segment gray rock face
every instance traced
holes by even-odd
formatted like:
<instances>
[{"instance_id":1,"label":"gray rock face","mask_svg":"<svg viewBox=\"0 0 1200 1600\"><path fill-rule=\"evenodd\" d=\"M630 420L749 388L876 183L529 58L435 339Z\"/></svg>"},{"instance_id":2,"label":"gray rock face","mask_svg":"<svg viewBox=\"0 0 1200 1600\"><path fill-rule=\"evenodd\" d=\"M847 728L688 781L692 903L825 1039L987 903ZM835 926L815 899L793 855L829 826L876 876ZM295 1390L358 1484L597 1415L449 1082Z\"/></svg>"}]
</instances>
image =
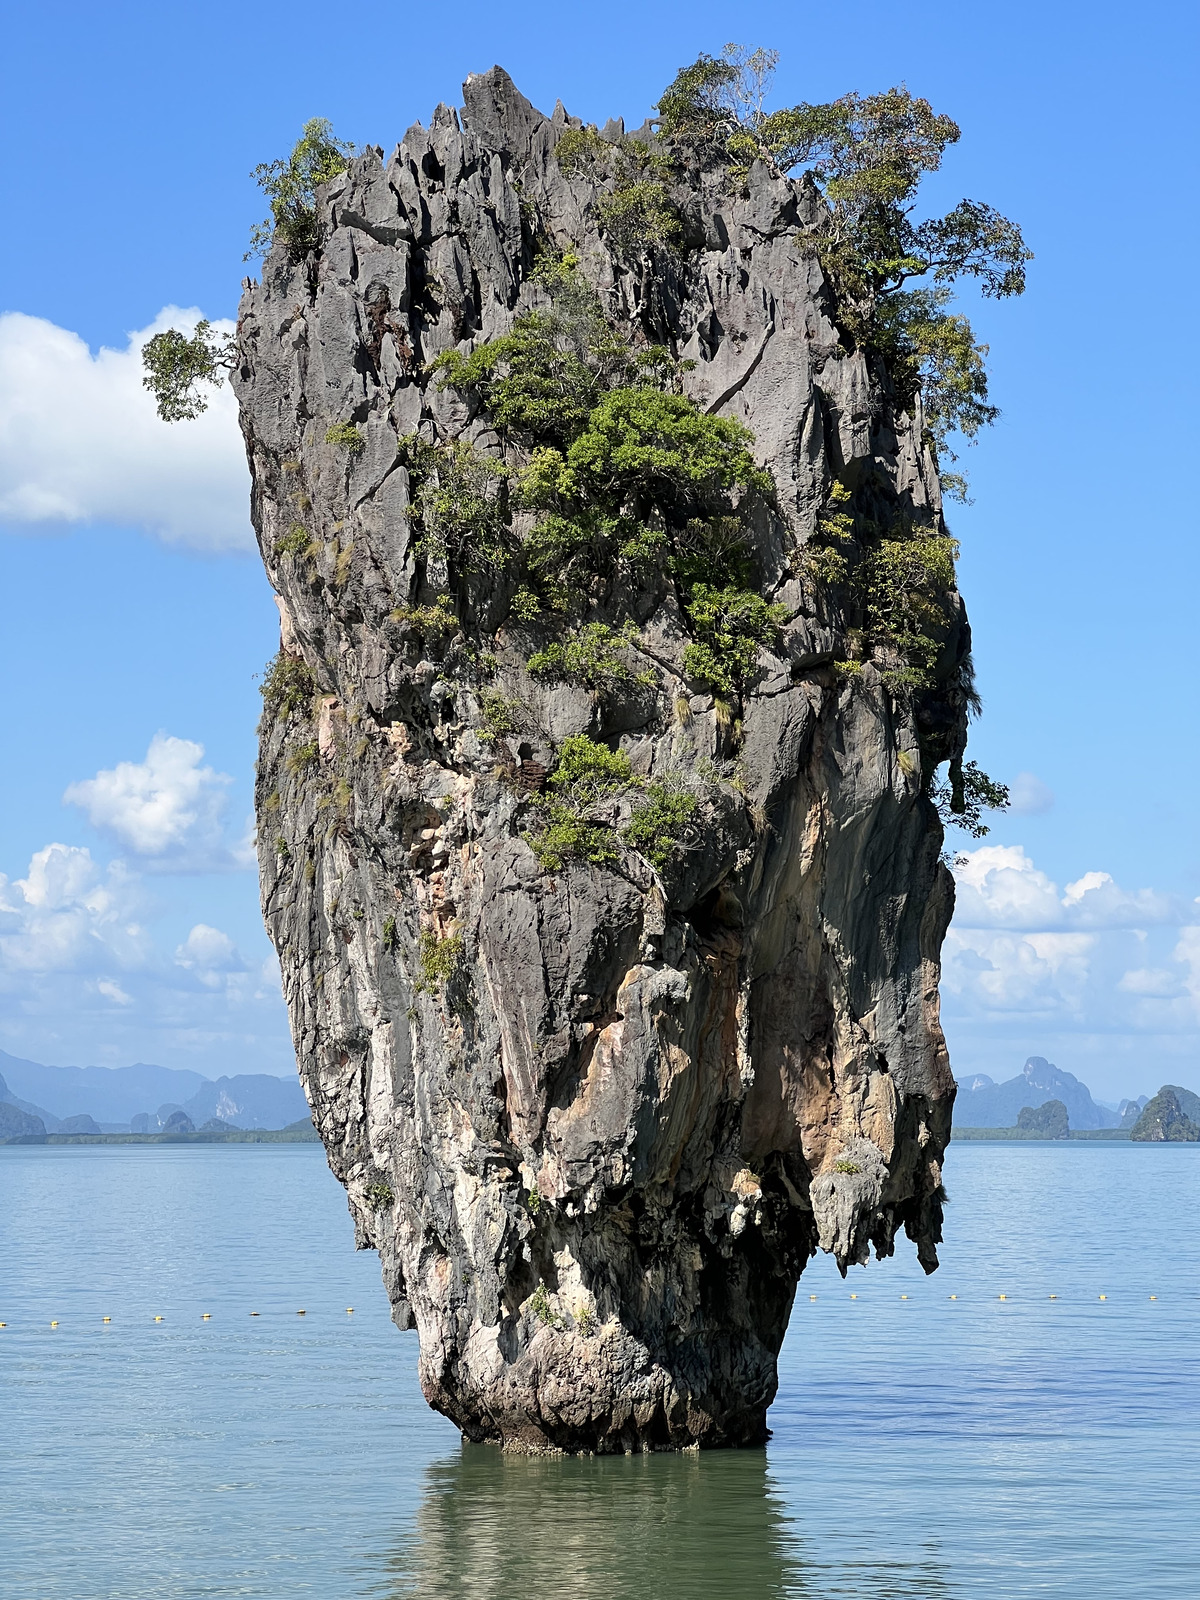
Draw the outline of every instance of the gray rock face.
<instances>
[{"instance_id":1,"label":"gray rock face","mask_svg":"<svg viewBox=\"0 0 1200 1600\"><path fill-rule=\"evenodd\" d=\"M838 675L846 644L803 578L797 555L813 531L833 479L875 481L915 513L940 516L938 481L917 420L893 416L878 373L841 347L819 266L796 243L820 202L812 188L756 167L732 198L702 177L677 192L687 235L678 255L623 256L597 225L592 181L563 177L552 152L569 118L544 118L497 69L466 84L463 120L443 106L387 159L370 149L322 192L323 250L298 263L277 245L241 303L238 395L254 483L253 518L282 617L282 678L263 718L257 800L263 908L280 963L302 1078L334 1172L346 1186L360 1244L378 1249L397 1324L419 1329L423 1392L471 1438L531 1449L616 1450L761 1441L797 1277L818 1247L846 1264L889 1252L903 1227L932 1271L941 1222L941 1165L954 1089L938 1019L939 952L953 901L936 812L922 791L922 770L962 749L966 705L950 688L914 707L888 694L874 665ZM545 296L531 279L534 231L577 254L614 327L697 363L683 381L704 408L745 421L778 487L777 508L753 525L766 592L792 616L733 716L684 674L686 634L671 586L594 598L594 619L636 617L654 688L620 699L536 682L503 572L474 584L456 640L423 637L394 613L450 591L446 569L414 552L401 435L457 440L520 460L465 398L428 375L434 357L502 333ZM582 732L625 751L637 775L683 774L703 802L691 845L660 872L632 849L546 871L529 848L534 794L564 737ZM517 731L490 738L483 709L488 688L519 704ZM961 610L943 649L940 678L955 684L970 639ZM325 442L333 424L357 426L360 450ZM600 813L616 836L631 803L618 795Z\"/></svg>"}]
</instances>

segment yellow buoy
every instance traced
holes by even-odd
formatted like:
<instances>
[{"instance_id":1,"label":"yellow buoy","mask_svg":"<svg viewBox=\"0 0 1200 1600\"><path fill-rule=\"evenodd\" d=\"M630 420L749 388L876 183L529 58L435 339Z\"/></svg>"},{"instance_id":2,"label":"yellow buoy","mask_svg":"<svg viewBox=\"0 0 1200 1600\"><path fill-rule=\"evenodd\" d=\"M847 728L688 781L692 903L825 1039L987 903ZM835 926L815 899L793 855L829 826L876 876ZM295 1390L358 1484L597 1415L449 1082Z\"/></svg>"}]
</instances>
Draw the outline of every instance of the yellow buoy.
<instances>
[{"instance_id":1,"label":"yellow buoy","mask_svg":"<svg viewBox=\"0 0 1200 1600\"><path fill-rule=\"evenodd\" d=\"M202 1320L210 1320L212 1315L208 1313L204 1313L202 1316Z\"/></svg>"},{"instance_id":2,"label":"yellow buoy","mask_svg":"<svg viewBox=\"0 0 1200 1600\"><path fill-rule=\"evenodd\" d=\"M810 1294L810 1301L816 1301L818 1297L816 1294Z\"/></svg>"},{"instance_id":3,"label":"yellow buoy","mask_svg":"<svg viewBox=\"0 0 1200 1600\"><path fill-rule=\"evenodd\" d=\"M302 1316L306 1315L306 1310L302 1309L297 1310L297 1316Z\"/></svg>"},{"instance_id":4,"label":"yellow buoy","mask_svg":"<svg viewBox=\"0 0 1200 1600\"><path fill-rule=\"evenodd\" d=\"M906 1300L910 1297L906 1294L904 1294L899 1297L903 1300Z\"/></svg>"},{"instance_id":5,"label":"yellow buoy","mask_svg":"<svg viewBox=\"0 0 1200 1600\"><path fill-rule=\"evenodd\" d=\"M1100 1294L1099 1297L1100 1300L1103 1301L1107 1300L1107 1294Z\"/></svg>"},{"instance_id":6,"label":"yellow buoy","mask_svg":"<svg viewBox=\"0 0 1200 1600\"><path fill-rule=\"evenodd\" d=\"M101 1319L103 1323L107 1324L111 1322L111 1316L105 1316Z\"/></svg>"},{"instance_id":7,"label":"yellow buoy","mask_svg":"<svg viewBox=\"0 0 1200 1600\"><path fill-rule=\"evenodd\" d=\"M8 1325L4 1322L0 1321L0 1328L4 1328Z\"/></svg>"},{"instance_id":8,"label":"yellow buoy","mask_svg":"<svg viewBox=\"0 0 1200 1600\"><path fill-rule=\"evenodd\" d=\"M957 1300L958 1297L957 1294L951 1294L949 1297L950 1300Z\"/></svg>"},{"instance_id":9,"label":"yellow buoy","mask_svg":"<svg viewBox=\"0 0 1200 1600\"><path fill-rule=\"evenodd\" d=\"M850 1298L855 1301L858 1297L856 1293L851 1293Z\"/></svg>"},{"instance_id":10,"label":"yellow buoy","mask_svg":"<svg viewBox=\"0 0 1200 1600\"><path fill-rule=\"evenodd\" d=\"M1001 1294L998 1297L1000 1301L1005 1301L1007 1298L1006 1294Z\"/></svg>"},{"instance_id":11,"label":"yellow buoy","mask_svg":"<svg viewBox=\"0 0 1200 1600\"><path fill-rule=\"evenodd\" d=\"M249 1314L252 1317L258 1317L260 1314L256 1311Z\"/></svg>"},{"instance_id":12,"label":"yellow buoy","mask_svg":"<svg viewBox=\"0 0 1200 1600\"><path fill-rule=\"evenodd\" d=\"M1154 1295L1150 1295L1149 1298L1152 1301L1156 1301L1158 1296ZM1 1323L0 1326L4 1326Z\"/></svg>"},{"instance_id":13,"label":"yellow buoy","mask_svg":"<svg viewBox=\"0 0 1200 1600\"><path fill-rule=\"evenodd\" d=\"M1047 1297L1051 1300L1057 1300L1058 1296L1056 1294L1052 1294Z\"/></svg>"},{"instance_id":14,"label":"yellow buoy","mask_svg":"<svg viewBox=\"0 0 1200 1600\"><path fill-rule=\"evenodd\" d=\"M57 1320L52 1320L50 1324L51 1328L57 1328L59 1324Z\"/></svg>"},{"instance_id":15,"label":"yellow buoy","mask_svg":"<svg viewBox=\"0 0 1200 1600\"><path fill-rule=\"evenodd\" d=\"M346 1308L346 1312L349 1316L349 1314L353 1314L354 1308Z\"/></svg>"},{"instance_id":16,"label":"yellow buoy","mask_svg":"<svg viewBox=\"0 0 1200 1600\"><path fill-rule=\"evenodd\" d=\"M157 1323L163 1322L163 1317L160 1315L156 1315L153 1320Z\"/></svg>"}]
</instances>

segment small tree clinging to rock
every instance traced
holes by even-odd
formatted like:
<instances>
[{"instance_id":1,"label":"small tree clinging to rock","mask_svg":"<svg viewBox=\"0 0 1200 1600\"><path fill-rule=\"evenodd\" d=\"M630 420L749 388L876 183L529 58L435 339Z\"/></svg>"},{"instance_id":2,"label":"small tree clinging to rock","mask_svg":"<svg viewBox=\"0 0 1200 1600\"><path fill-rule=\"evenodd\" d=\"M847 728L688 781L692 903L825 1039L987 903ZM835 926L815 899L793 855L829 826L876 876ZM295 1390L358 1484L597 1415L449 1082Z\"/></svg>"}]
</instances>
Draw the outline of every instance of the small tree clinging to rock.
<instances>
[{"instance_id":1,"label":"small tree clinging to rock","mask_svg":"<svg viewBox=\"0 0 1200 1600\"><path fill-rule=\"evenodd\" d=\"M720 58L704 55L680 72L658 103L660 135L701 162L727 162L737 174L758 158L785 172L803 168L826 199L826 218L811 240L836 294L838 320L848 337L877 351L887 366L902 406L910 407L920 391L930 440L941 454L956 459L947 441L955 431L969 441L999 414L987 399L986 347L976 342L968 319L948 310L954 281L973 277L986 297L1003 298L1024 292L1026 262L1032 258L1019 227L987 204L965 199L943 217L917 221L913 213L921 179L939 169L946 149L960 139L959 125L901 86L867 97L852 92L826 104L805 103L768 113L764 108L778 53L728 45ZM966 494L960 475L942 475L947 492ZM921 288L907 287L921 278L931 280Z\"/></svg>"}]
</instances>

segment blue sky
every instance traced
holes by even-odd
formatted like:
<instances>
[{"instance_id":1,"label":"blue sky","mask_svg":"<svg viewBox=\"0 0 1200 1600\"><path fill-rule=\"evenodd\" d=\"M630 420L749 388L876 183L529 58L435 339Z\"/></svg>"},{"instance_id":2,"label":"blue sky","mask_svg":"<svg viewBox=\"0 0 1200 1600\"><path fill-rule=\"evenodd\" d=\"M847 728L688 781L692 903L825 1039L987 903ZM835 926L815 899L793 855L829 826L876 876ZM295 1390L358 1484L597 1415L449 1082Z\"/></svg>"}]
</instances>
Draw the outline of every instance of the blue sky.
<instances>
[{"instance_id":1,"label":"blue sky","mask_svg":"<svg viewBox=\"0 0 1200 1600\"><path fill-rule=\"evenodd\" d=\"M8 13L2 89L10 247L0 268L0 506L5 577L6 782L0 787L0 1047L52 1062L151 1060L208 1071L290 1070L290 1044L245 853L259 672L275 645L274 605L249 545L232 405L165 435L140 407L132 332L163 324L163 307L196 307L213 319L235 314L248 229L265 211L249 169L289 148L305 118L327 115L343 137L390 147L441 99L457 104L462 77L499 61L542 108L639 122L679 65L735 36L780 50L776 104L904 83L959 120L964 134L929 193L931 209L970 194L1021 220L1036 256L1022 301L966 304L986 341L1001 420L966 457L976 503L953 514L986 709L972 753L1022 798L969 865L948 953L944 1014L956 1069L1009 1077L1031 1052L1049 1056L1108 1096L1151 1091L1167 1078L1200 1086L1200 913L1194 612L1198 588L1194 457L1196 336L1188 283L1196 253L1195 8L1180 4L805 4L548 6L382 6L353 13L310 4L50 4Z\"/></svg>"}]
</instances>

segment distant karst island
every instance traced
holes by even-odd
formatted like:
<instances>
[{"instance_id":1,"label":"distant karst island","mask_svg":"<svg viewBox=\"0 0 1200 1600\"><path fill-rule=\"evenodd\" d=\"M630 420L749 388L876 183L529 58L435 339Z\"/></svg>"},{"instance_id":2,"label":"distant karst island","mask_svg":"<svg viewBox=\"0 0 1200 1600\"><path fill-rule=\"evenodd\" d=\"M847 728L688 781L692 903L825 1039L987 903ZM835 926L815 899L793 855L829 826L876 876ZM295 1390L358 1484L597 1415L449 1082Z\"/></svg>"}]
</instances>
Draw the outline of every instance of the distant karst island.
<instances>
[{"instance_id":1,"label":"distant karst island","mask_svg":"<svg viewBox=\"0 0 1200 1600\"><path fill-rule=\"evenodd\" d=\"M75 1142L103 1140L183 1141L191 1137L205 1142L250 1140L264 1136L315 1139L304 1094L297 1079L263 1074L241 1074L210 1080L195 1071L141 1063L121 1068L48 1066L0 1052L0 1142Z\"/></svg>"},{"instance_id":2,"label":"distant karst island","mask_svg":"<svg viewBox=\"0 0 1200 1600\"><path fill-rule=\"evenodd\" d=\"M1155 1096L1124 1099L1116 1107L1096 1102L1082 1081L1039 1056L1028 1058L1020 1074L999 1084L986 1074L967 1075L957 1081L953 1128L955 1139L1128 1139L1138 1142L1200 1142L1200 1096L1180 1086L1164 1085Z\"/></svg>"}]
</instances>

